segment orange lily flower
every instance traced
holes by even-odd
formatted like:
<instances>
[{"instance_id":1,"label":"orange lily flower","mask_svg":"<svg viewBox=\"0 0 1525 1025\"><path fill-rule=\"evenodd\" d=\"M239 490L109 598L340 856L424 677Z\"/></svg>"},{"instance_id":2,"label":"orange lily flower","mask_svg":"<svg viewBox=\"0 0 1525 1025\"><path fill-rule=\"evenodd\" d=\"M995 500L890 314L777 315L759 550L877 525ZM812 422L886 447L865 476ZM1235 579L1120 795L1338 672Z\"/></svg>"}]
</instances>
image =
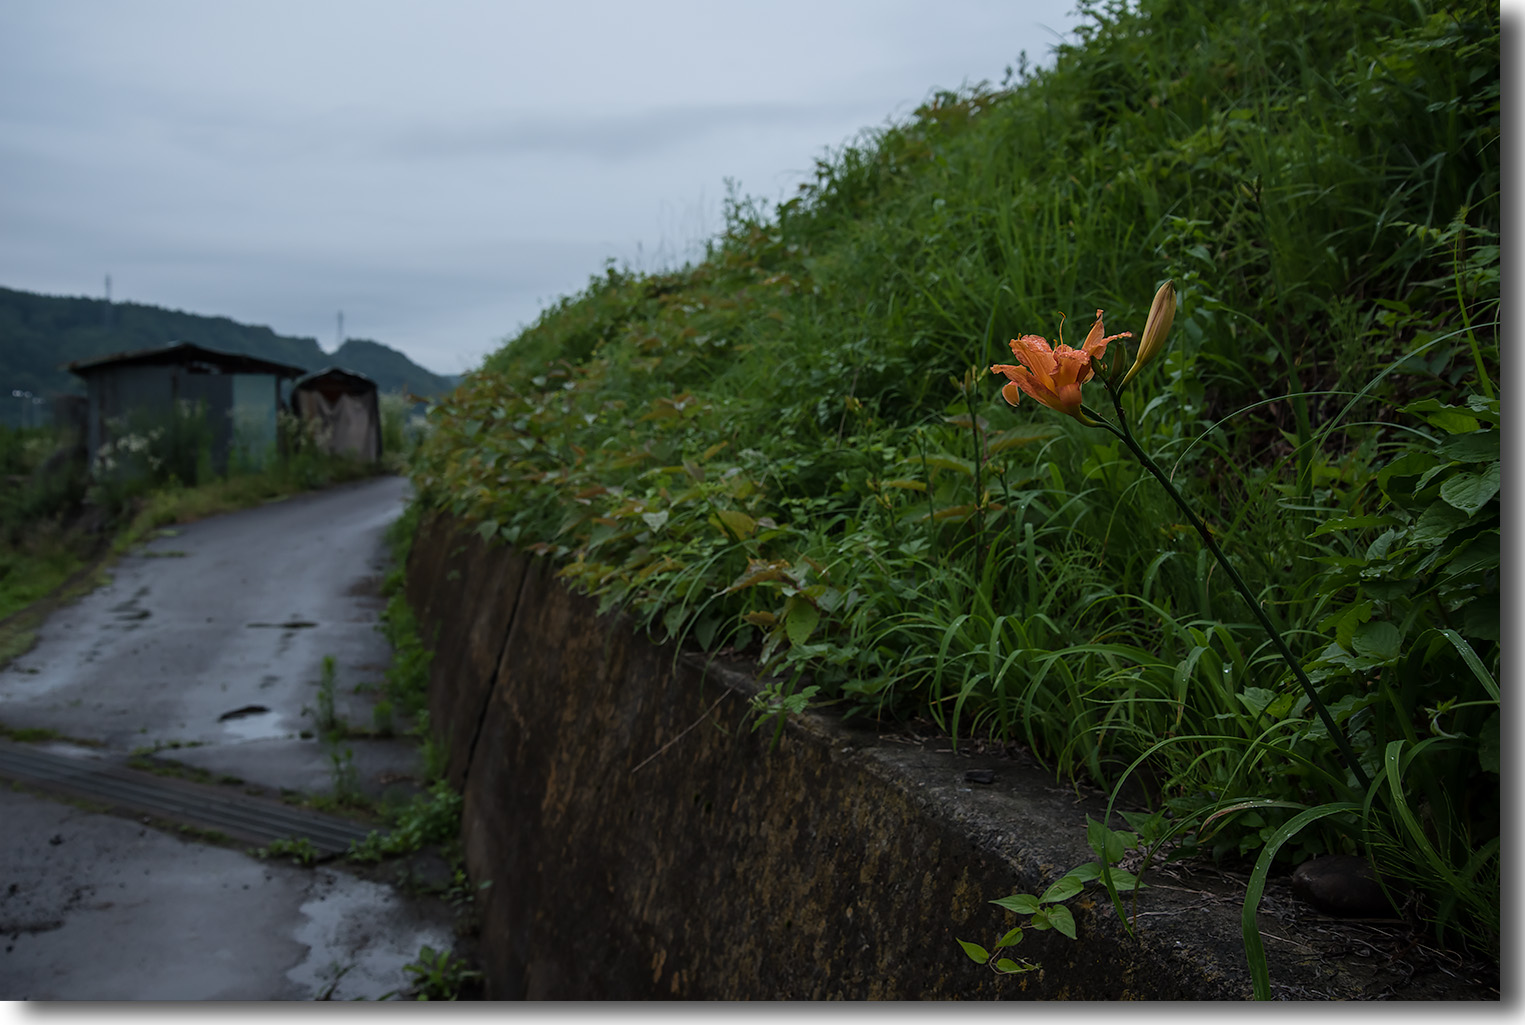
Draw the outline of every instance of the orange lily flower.
<instances>
[{"instance_id":1,"label":"orange lily flower","mask_svg":"<svg viewBox=\"0 0 1525 1025\"><path fill-rule=\"evenodd\" d=\"M1042 336L1025 335L1010 342L1014 356L1023 365L992 365L991 372L1004 374L1009 380L1002 390L1002 396L1013 406L1017 405L1022 393L1059 412L1081 419L1081 385L1093 378L1093 361L1104 354L1107 344L1118 338L1131 337L1131 331L1104 337L1103 310L1097 310L1096 320L1080 350L1062 343L1053 348Z\"/></svg>"}]
</instances>

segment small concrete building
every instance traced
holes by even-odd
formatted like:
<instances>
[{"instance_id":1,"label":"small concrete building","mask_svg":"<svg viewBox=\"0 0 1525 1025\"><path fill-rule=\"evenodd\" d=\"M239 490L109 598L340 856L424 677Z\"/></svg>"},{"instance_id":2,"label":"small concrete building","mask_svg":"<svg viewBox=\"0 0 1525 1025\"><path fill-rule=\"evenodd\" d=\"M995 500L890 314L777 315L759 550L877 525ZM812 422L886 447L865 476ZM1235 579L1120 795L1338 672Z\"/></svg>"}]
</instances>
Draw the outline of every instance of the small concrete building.
<instances>
[{"instance_id":1,"label":"small concrete building","mask_svg":"<svg viewBox=\"0 0 1525 1025\"><path fill-rule=\"evenodd\" d=\"M292 410L322 449L335 454L348 453L368 462L378 461L382 455L381 424L377 383L364 375L337 367L329 367L298 378L292 385L290 404Z\"/></svg>"},{"instance_id":2,"label":"small concrete building","mask_svg":"<svg viewBox=\"0 0 1525 1025\"><path fill-rule=\"evenodd\" d=\"M224 352L189 343L177 343L162 348L117 354L69 363L66 368L87 382L86 444L92 468L104 465L98 456L199 410L205 418L211 469L224 475L231 465L258 469L276 452L277 416L281 406L281 381L302 376L302 368L245 355Z\"/></svg>"}]
</instances>

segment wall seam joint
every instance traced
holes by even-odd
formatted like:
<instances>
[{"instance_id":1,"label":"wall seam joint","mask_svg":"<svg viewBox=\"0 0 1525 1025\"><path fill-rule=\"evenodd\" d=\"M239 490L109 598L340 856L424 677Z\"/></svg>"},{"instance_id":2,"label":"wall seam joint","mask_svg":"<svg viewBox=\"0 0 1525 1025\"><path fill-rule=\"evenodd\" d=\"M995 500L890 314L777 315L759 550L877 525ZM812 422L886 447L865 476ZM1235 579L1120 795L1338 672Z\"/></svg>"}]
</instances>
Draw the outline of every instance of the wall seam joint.
<instances>
[{"instance_id":1,"label":"wall seam joint","mask_svg":"<svg viewBox=\"0 0 1525 1025\"><path fill-rule=\"evenodd\" d=\"M485 689L475 718L476 722L462 772L462 789L470 776L471 768L483 725L487 717L487 707L498 684L499 671L519 618L523 598L533 563L525 567L515 598L513 609L504 630L499 652L493 664L491 677Z\"/></svg>"}]
</instances>

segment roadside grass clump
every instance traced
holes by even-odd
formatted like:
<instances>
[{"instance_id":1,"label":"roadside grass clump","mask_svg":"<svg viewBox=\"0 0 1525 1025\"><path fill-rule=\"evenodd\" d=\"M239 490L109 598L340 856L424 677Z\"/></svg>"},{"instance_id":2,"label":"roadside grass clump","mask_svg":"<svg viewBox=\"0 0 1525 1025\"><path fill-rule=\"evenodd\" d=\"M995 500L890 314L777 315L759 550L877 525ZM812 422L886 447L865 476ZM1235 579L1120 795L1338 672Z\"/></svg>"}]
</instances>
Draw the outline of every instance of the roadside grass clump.
<instances>
[{"instance_id":1,"label":"roadside grass clump","mask_svg":"<svg viewBox=\"0 0 1525 1025\"><path fill-rule=\"evenodd\" d=\"M130 514L125 529L117 536L116 551L124 551L160 527L185 523L282 499L298 493L363 479L376 475L376 466L342 455L306 452L278 462L268 469L213 479L193 487L184 486L177 480L168 480L155 487L119 497L124 515Z\"/></svg>"},{"instance_id":2,"label":"roadside grass clump","mask_svg":"<svg viewBox=\"0 0 1525 1025\"><path fill-rule=\"evenodd\" d=\"M364 840L352 843L348 858L361 863L370 863L415 852L433 844L452 846L459 842L462 797L443 780L436 780L425 793L416 795L406 804L386 811L388 829L371 831Z\"/></svg>"},{"instance_id":3,"label":"roadside grass clump","mask_svg":"<svg viewBox=\"0 0 1525 1025\"><path fill-rule=\"evenodd\" d=\"M316 688L316 708L313 712L315 724L325 739L331 740L342 737L343 733L335 706L337 666L336 659L330 655L324 655L321 661L320 675Z\"/></svg>"},{"instance_id":4,"label":"roadside grass clump","mask_svg":"<svg viewBox=\"0 0 1525 1025\"><path fill-rule=\"evenodd\" d=\"M386 696L377 702L373 713L379 723L383 720L395 730L395 717L402 716L408 723L407 732L419 742L426 778L432 781L441 781L446 770L447 750L431 729L428 706L429 669L434 651L425 644L419 633L417 620L400 589L400 576L395 576L388 602L382 614L381 627L392 647L393 656L384 676L383 690Z\"/></svg>"},{"instance_id":5,"label":"roadside grass clump","mask_svg":"<svg viewBox=\"0 0 1525 1025\"><path fill-rule=\"evenodd\" d=\"M261 847L250 851L261 860L286 857L305 867L313 865L324 858L322 853L307 837L292 837L273 840Z\"/></svg>"},{"instance_id":6,"label":"roadside grass clump","mask_svg":"<svg viewBox=\"0 0 1525 1025\"><path fill-rule=\"evenodd\" d=\"M389 473L402 474L407 472L414 454L428 428L428 421L422 411L427 408L423 403L409 400L417 398L394 392L379 395L379 408L381 420L382 463Z\"/></svg>"},{"instance_id":7,"label":"roadside grass clump","mask_svg":"<svg viewBox=\"0 0 1525 1025\"><path fill-rule=\"evenodd\" d=\"M337 661L332 655L324 655L321 660L319 677L315 687L315 707L304 707L303 714L312 716L318 739L329 765L331 793L313 798L327 808L356 810L371 813L375 812L374 804L361 788L353 750L347 740L361 733L336 712L337 685Z\"/></svg>"},{"instance_id":8,"label":"roadside grass clump","mask_svg":"<svg viewBox=\"0 0 1525 1025\"><path fill-rule=\"evenodd\" d=\"M382 614L380 627L392 648L393 656L385 675L382 689L385 696L377 704L375 714L379 725L383 720L395 729L397 716L409 723L408 732L419 741L427 779L440 780L445 772L447 751L431 730L428 709L429 672L434 652L420 634L418 621L403 592L408 556L424 508L416 499L388 529L386 536L393 566L382 583L381 591L388 599Z\"/></svg>"},{"instance_id":9,"label":"roadside grass clump","mask_svg":"<svg viewBox=\"0 0 1525 1025\"><path fill-rule=\"evenodd\" d=\"M433 412L412 474L421 506L454 514L483 536L556 559L568 583L628 613L657 639L755 657L769 685L758 710L779 719L815 704L852 716L1022 744L1062 778L1141 787L1172 845L1268 876L1321 852L1364 853L1402 905L1440 936L1496 956L1500 925L1500 331L1499 12L1484 2L1242 5L1217 0L1082 3L1086 22L1045 71L1019 64L1003 84L936 93L913 114L824 155L797 195L775 205L730 195L724 228L701 263L646 275L609 267L494 354ZM1136 441L1211 530L1221 560L1125 440L1066 417L1011 410L987 375L1022 333L1077 342L1099 307L1110 331L1142 332L1157 285L1173 280L1179 303L1167 350L1122 392Z\"/></svg>"},{"instance_id":10,"label":"roadside grass clump","mask_svg":"<svg viewBox=\"0 0 1525 1025\"><path fill-rule=\"evenodd\" d=\"M427 715L427 695L429 666L434 653L423 642L418 632L417 620L400 589L393 589L381 617L381 628L393 650L393 658L385 674L382 690L393 711L417 722Z\"/></svg>"},{"instance_id":11,"label":"roadside grass clump","mask_svg":"<svg viewBox=\"0 0 1525 1025\"><path fill-rule=\"evenodd\" d=\"M400 516L388 526L385 535L391 567L381 583L380 593L388 599L379 626L394 650L394 658L382 690L403 714L416 715L426 707L429 664L433 651L425 645L418 633L418 622L404 595L408 559L423 510L416 500L407 505Z\"/></svg>"},{"instance_id":12,"label":"roadside grass clump","mask_svg":"<svg viewBox=\"0 0 1525 1025\"><path fill-rule=\"evenodd\" d=\"M482 973L471 967L469 962L446 950L436 950L430 946L423 945L416 960L404 966L404 971L411 977L412 983L409 988L401 992L394 991L383 995L382 999L389 999L395 996L407 996L419 1001L441 1000L452 1001L460 999L463 993L482 979Z\"/></svg>"},{"instance_id":13,"label":"roadside grass clump","mask_svg":"<svg viewBox=\"0 0 1525 1025\"><path fill-rule=\"evenodd\" d=\"M81 461L66 457L76 442L68 432L46 428L14 428L0 424L0 621L51 593L86 563L90 552L69 524L69 514L83 499L87 483Z\"/></svg>"},{"instance_id":14,"label":"roadside grass clump","mask_svg":"<svg viewBox=\"0 0 1525 1025\"><path fill-rule=\"evenodd\" d=\"M9 740L20 743L39 743L48 741L69 739L55 729L43 727L10 727L0 721L0 735Z\"/></svg>"}]
</instances>

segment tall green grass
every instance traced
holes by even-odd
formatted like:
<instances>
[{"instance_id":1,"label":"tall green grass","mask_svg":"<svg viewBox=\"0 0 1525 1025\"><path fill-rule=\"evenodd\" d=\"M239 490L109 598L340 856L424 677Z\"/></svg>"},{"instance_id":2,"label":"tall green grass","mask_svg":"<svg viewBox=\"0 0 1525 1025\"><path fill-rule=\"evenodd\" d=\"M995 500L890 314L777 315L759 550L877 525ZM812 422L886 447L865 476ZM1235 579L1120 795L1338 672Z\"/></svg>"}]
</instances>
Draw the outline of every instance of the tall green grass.
<instances>
[{"instance_id":1,"label":"tall green grass","mask_svg":"<svg viewBox=\"0 0 1525 1025\"><path fill-rule=\"evenodd\" d=\"M683 643L750 652L790 690L884 722L921 718L957 738L984 734L1023 744L1058 773L1114 787L1134 779L1196 849L1248 864L1267 850L1266 872L1321 851L1366 851L1441 932L1494 949L1498 934L1498 632L1499 12L1487 3L1245 4L1204 0L1081 5L1089 20L1051 68L932 98L913 115L823 156L798 195L775 206L733 195L706 261L659 274L606 270L493 355L435 413L413 477L423 501L462 516L484 535L558 558L567 579ZM1100 306L1110 329L1139 331L1157 283L1174 278L1181 304L1169 350L1126 397L1140 439L1192 501L1316 684L1373 786L1365 792L1246 606L1167 497L1115 438L1025 404L1013 412L984 372L1019 332L1077 340Z\"/></svg>"}]
</instances>

